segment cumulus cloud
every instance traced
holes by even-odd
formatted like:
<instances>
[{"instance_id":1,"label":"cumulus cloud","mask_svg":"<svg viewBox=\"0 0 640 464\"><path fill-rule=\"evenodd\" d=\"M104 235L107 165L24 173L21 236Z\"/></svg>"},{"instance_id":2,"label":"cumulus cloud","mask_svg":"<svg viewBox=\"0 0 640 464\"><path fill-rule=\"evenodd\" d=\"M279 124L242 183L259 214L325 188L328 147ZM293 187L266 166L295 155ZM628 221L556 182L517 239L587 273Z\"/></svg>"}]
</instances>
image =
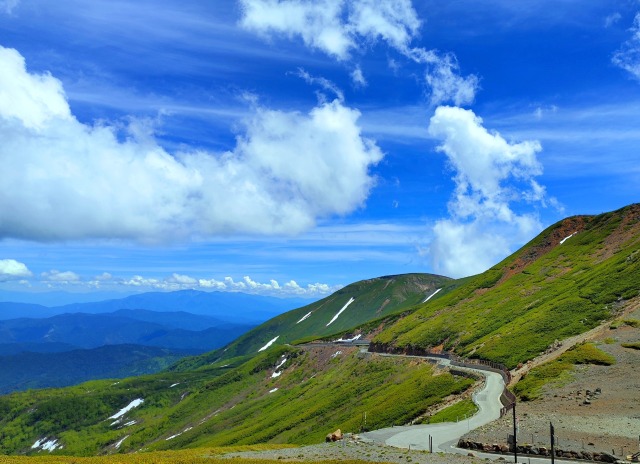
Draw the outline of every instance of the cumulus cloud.
<instances>
[{"instance_id":1,"label":"cumulus cloud","mask_svg":"<svg viewBox=\"0 0 640 464\"><path fill-rule=\"evenodd\" d=\"M349 58L353 50L361 46L364 41L373 42L380 39L385 41L394 48L405 49L419 28L420 22L409 0L245 0L241 0L243 15L241 24L244 28L265 36L276 34L301 39L307 47L319 50L339 60L345 60Z\"/></svg>"},{"instance_id":2,"label":"cumulus cloud","mask_svg":"<svg viewBox=\"0 0 640 464\"><path fill-rule=\"evenodd\" d=\"M8 281L19 280L32 276L32 272L29 270L25 264L20 262L13 259L2 259L0 262L0 282L4 282Z\"/></svg>"},{"instance_id":3,"label":"cumulus cloud","mask_svg":"<svg viewBox=\"0 0 640 464\"><path fill-rule=\"evenodd\" d=\"M640 11L634 18L633 26L631 27L630 31L632 35L613 56L612 59L613 64L623 69L631 74L636 79L640 80Z\"/></svg>"},{"instance_id":4,"label":"cumulus cloud","mask_svg":"<svg viewBox=\"0 0 640 464\"><path fill-rule=\"evenodd\" d=\"M319 297L327 295L340 289L342 285L331 286L327 284L317 283L300 286L294 279L282 285L276 280L272 279L267 282L259 282L246 275L242 280L237 281L228 276L221 280L213 278L198 278L174 273L172 276L162 279L135 276L129 279L118 280L118 284L129 287L135 287L155 290L170 291L189 289L196 289L206 291L239 292L263 295L288 297L292 296L309 297Z\"/></svg>"},{"instance_id":5,"label":"cumulus cloud","mask_svg":"<svg viewBox=\"0 0 640 464\"><path fill-rule=\"evenodd\" d=\"M340 99L320 104L307 113L280 111L256 107L253 116L245 121L244 132L237 136L237 145L232 151L221 153L198 151L170 153L159 146L144 124L134 125L126 135L109 125L89 125L79 122L71 113L60 82L48 74L37 75L26 72L24 60L17 51L0 47L0 160L3 167L0 171L0 236L43 241L90 238L121 238L147 242L160 242L192 237L238 233L261 234L295 234L313 226L317 218L350 213L364 203L374 183L370 168L384 157L375 142L362 136L358 121L361 113L344 105Z\"/></svg>"},{"instance_id":6,"label":"cumulus cloud","mask_svg":"<svg viewBox=\"0 0 640 464\"><path fill-rule=\"evenodd\" d=\"M41 280L45 282L67 284L81 282L81 277L74 272L70 271L60 271L53 269L53 270L41 273Z\"/></svg>"},{"instance_id":7,"label":"cumulus cloud","mask_svg":"<svg viewBox=\"0 0 640 464\"><path fill-rule=\"evenodd\" d=\"M455 191L448 206L451 217L437 221L433 229L434 237L429 250L435 271L455 277L469 275L483 271L510 252L515 245L519 245L541 229L541 224L534 213L519 213L513 210L513 204L527 205L544 202L545 189L533 179L543 172L536 155L542 149L538 141L509 142L496 132L492 133L483 127L482 120L471 111L455 107L438 107L430 121L429 132L431 136L441 141L438 150L446 155L449 165L454 172Z\"/></svg>"}]
</instances>

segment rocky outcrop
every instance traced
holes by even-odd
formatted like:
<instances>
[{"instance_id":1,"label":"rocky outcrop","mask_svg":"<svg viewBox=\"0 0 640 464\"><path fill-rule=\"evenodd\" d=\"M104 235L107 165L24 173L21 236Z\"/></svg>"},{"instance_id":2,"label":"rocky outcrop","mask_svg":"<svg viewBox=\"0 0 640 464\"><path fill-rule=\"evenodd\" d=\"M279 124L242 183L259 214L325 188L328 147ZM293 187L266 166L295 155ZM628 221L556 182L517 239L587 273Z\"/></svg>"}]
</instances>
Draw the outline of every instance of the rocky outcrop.
<instances>
[{"instance_id":1,"label":"rocky outcrop","mask_svg":"<svg viewBox=\"0 0 640 464\"><path fill-rule=\"evenodd\" d=\"M343 439L343 435L340 429L337 429L335 432L331 433L326 436L326 442L334 442Z\"/></svg>"}]
</instances>

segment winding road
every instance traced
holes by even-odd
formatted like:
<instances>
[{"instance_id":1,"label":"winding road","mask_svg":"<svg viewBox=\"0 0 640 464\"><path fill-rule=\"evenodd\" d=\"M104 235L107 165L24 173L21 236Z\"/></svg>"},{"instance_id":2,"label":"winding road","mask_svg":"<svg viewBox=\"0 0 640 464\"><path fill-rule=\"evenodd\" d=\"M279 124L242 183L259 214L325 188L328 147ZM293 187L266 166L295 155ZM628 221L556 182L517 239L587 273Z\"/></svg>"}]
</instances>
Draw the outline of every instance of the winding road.
<instances>
[{"instance_id":1,"label":"winding road","mask_svg":"<svg viewBox=\"0 0 640 464\"><path fill-rule=\"evenodd\" d=\"M502 375L494 372L464 367L455 366L455 370L466 371L485 377L485 384L482 390L473 394L473 400L479 409L474 416L455 423L450 422L385 428L360 434L361 439L391 446L419 450L429 450L429 440L431 436L432 451L467 455L471 450L457 448L458 439L468 432L498 419L502 405L500 399L505 385ZM531 464L546 464L550 463L550 458L523 456L519 456L520 462ZM513 462L513 455L502 455L472 451L475 456L494 460L499 458ZM440 365L444 367L450 367L450 360L425 356L414 356L418 357L438 360ZM555 459L556 463L567 464L572 461ZM384 355L388 356L404 356L402 355Z\"/></svg>"},{"instance_id":2,"label":"winding road","mask_svg":"<svg viewBox=\"0 0 640 464\"><path fill-rule=\"evenodd\" d=\"M463 452L455 447L460 437L472 430L500 418L501 405L500 398L504 388L504 382L502 376L497 373L469 368L456 367L457 370L470 372L484 376L486 380L482 390L474 394L473 399L480 410L474 416L455 423L440 423L386 428L361 434L361 438L397 447L425 450L429 450L429 436L431 436L433 448L433 452ZM441 366L450 366L449 361L445 359L438 359Z\"/></svg>"}]
</instances>

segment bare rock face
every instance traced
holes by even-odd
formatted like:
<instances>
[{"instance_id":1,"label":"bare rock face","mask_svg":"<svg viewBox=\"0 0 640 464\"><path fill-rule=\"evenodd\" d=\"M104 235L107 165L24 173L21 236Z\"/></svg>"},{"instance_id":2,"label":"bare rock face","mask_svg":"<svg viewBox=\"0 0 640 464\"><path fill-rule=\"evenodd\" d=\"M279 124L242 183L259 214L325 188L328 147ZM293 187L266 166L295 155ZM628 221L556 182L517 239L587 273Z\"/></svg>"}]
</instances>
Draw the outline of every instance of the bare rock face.
<instances>
[{"instance_id":1,"label":"bare rock face","mask_svg":"<svg viewBox=\"0 0 640 464\"><path fill-rule=\"evenodd\" d=\"M343 435L340 429L337 429L335 432L331 433L326 436L326 442L334 442L343 439Z\"/></svg>"}]
</instances>

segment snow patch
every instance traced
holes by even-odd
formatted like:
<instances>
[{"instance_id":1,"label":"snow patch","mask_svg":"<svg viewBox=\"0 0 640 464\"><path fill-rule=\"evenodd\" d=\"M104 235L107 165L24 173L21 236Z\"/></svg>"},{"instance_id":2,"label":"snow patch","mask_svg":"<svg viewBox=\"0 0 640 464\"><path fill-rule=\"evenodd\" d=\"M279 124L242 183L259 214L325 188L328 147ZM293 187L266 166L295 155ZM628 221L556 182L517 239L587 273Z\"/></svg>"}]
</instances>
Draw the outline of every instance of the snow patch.
<instances>
[{"instance_id":1,"label":"snow patch","mask_svg":"<svg viewBox=\"0 0 640 464\"><path fill-rule=\"evenodd\" d=\"M49 439L46 437L36 441L31 447L32 449L36 449L40 448L42 450L51 452L57 449L61 449L64 447L58 443L58 439Z\"/></svg>"},{"instance_id":2,"label":"snow patch","mask_svg":"<svg viewBox=\"0 0 640 464\"><path fill-rule=\"evenodd\" d=\"M279 337L279 335L277 336L268 342L268 343L258 350L260 352L265 350L271 346Z\"/></svg>"},{"instance_id":3,"label":"snow patch","mask_svg":"<svg viewBox=\"0 0 640 464\"><path fill-rule=\"evenodd\" d=\"M134 400L125 407L113 415L108 418L109 419L118 419L120 418L128 412L133 409L141 405L144 401L144 399L139 398ZM112 424L113 425L120 421L117 421Z\"/></svg>"},{"instance_id":4,"label":"snow patch","mask_svg":"<svg viewBox=\"0 0 640 464\"><path fill-rule=\"evenodd\" d=\"M179 385L179 383L175 383L169 386L171 387L168 388L172 388L178 385Z\"/></svg>"},{"instance_id":5,"label":"snow patch","mask_svg":"<svg viewBox=\"0 0 640 464\"><path fill-rule=\"evenodd\" d=\"M271 378L275 378L279 377L282 373L281 371L279 372L273 372L271 376Z\"/></svg>"},{"instance_id":6,"label":"snow patch","mask_svg":"<svg viewBox=\"0 0 640 464\"><path fill-rule=\"evenodd\" d=\"M422 303L426 303L428 301L440 291L442 290L442 288L438 288L430 295L424 299Z\"/></svg>"},{"instance_id":7,"label":"snow patch","mask_svg":"<svg viewBox=\"0 0 640 464\"><path fill-rule=\"evenodd\" d=\"M134 420L132 421L130 421L124 424L123 427L126 427L134 425L138 422Z\"/></svg>"},{"instance_id":8,"label":"snow patch","mask_svg":"<svg viewBox=\"0 0 640 464\"><path fill-rule=\"evenodd\" d=\"M287 359L288 358L284 358L275 368L276 371L286 363Z\"/></svg>"},{"instance_id":9,"label":"snow patch","mask_svg":"<svg viewBox=\"0 0 640 464\"><path fill-rule=\"evenodd\" d=\"M269 393L273 393L279 390L278 389L277 387L269 391Z\"/></svg>"},{"instance_id":10,"label":"snow patch","mask_svg":"<svg viewBox=\"0 0 640 464\"><path fill-rule=\"evenodd\" d=\"M338 351L332 355L331 358L333 359L342 354L342 351Z\"/></svg>"},{"instance_id":11,"label":"snow patch","mask_svg":"<svg viewBox=\"0 0 640 464\"><path fill-rule=\"evenodd\" d=\"M356 300L352 297L342 308L330 321L330 322L325 325L328 326L334 322L341 314L344 310L346 310L349 305L355 301Z\"/></svg>"},{"instance_id":12,"label":"snow patch","mask_svg":"<svg viewBox=\"0 0 640 464\"><path fill-rule=\"evenodd\" d=\"M343 339L341 338L334 341L334 342L338 342L349 343L353 342L361 338L363 334L359 334L350 339Z\"/></svg>"},{"instance_id":13,"label":"snow patch","mask_svg":"<svg viewBox=\"0 0 640 464\"><path fill-rule=\"evenodd\" d=\"M178 437L178 436L182 435L182 431L181 433L178 433L169 437L164 440L167 441L168 441Z\"/></svg>"},{"instance_id":14,"label":"snow patch","mask_svg":"<svg viewBox=\"0 0 640 464\"><path fill-rule=\"evenodd\" d=\"M127 435L121 439L117 442L115 443L114 447L117 449L119 449L122 444L129 436L130 435Z\"/></svg>"},{"instance_id":15,"label":"snow patch","mask_svg":"<svg viewBox=\"0 0 640 464\"><path fill-rule=\"evenodd\" d=\"M576 234L577 234L577 232L573 232L573 233L566 237L562 239L559 243L560 244L562 244L567 240Z\"/></svg>"},{"instance_id":16,"label":"snow patch","mask_svg":"<svg viewBox=\"0 0 640 464\"><path fill-rule=\"evenodd\" d=\"M311 312L308 313L299 320L296 324L298 324L302 322L308 318L313 313Z\"/></svg>"}]
</instances>

